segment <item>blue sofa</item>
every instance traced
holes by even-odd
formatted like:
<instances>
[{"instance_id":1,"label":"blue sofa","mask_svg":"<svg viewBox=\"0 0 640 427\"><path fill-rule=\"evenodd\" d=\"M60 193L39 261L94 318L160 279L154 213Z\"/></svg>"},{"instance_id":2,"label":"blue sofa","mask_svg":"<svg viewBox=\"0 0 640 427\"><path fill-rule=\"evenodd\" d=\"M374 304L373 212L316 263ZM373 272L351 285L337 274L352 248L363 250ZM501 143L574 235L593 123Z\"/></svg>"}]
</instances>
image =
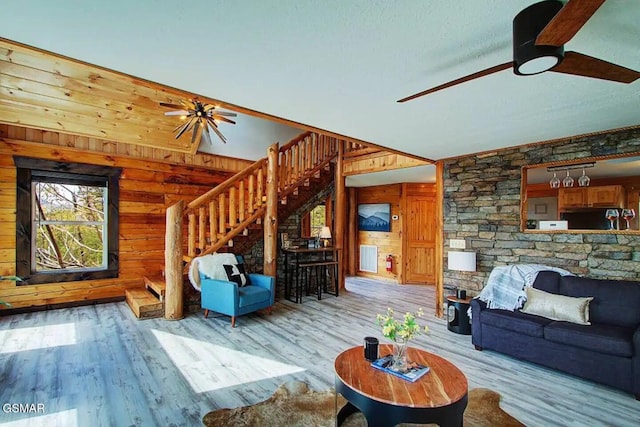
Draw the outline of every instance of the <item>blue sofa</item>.
<instances>
[{"instance_id":1,"label":"blue sofa","mask_svg":"<svg viewBox=\"0 0 640 427\"><path fill-rule=\"evenodd\" d=\"M204 316L207 317L210 310L226 315L231 316L231 326L235 328L236 317L262 309L267 308L270 314L275 298L275 281L273 277L260 274L250 273L249 275L251 285L241 286L234 282L230 281L212 279L200 272L201 300L201 305L205 310ZM243 263L242 256L237 256L239 264Z\"/></svg>"},{"instance_id":2,"label":"blue sofa","mask_svg":"<svg viewBox=\"0 0 640 427\"><path fill-rule=\"evenodd\" d=\"M472 299L472 342L477 350L492 350L558 370L619 389L633 394L640 401L640 282L616 280L600 280L574 276L563 276L553 271L540 271L532 287L546 292L573 297L594 297L589 306L589 318L592 325L582 325L524 313L518 310L512 311L488 308L484 302L477 299Z\"/></svg>"}]
</instances>

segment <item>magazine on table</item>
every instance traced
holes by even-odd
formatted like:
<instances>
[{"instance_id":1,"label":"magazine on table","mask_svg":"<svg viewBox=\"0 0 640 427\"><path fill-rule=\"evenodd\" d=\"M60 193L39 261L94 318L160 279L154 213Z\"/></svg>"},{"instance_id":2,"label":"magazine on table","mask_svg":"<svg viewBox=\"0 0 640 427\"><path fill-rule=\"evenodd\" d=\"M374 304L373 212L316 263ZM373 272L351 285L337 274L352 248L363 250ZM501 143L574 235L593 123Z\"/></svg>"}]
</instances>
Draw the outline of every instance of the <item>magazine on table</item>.
<instances>
[{"instance_id":1,"label":"magazine on table","mask_svg":"<svg viewBox=\"0 0 640 427\"><path fill-rule=\"evenodd\" d=\"M407 371L399 371L391 369L393 361L393 355L387 355L372 362L371 365L375 368L391 374L408 381L414 382L431 370L426 366L420 365L414 362L409 362Z\"/></svg>"}]
</instances>

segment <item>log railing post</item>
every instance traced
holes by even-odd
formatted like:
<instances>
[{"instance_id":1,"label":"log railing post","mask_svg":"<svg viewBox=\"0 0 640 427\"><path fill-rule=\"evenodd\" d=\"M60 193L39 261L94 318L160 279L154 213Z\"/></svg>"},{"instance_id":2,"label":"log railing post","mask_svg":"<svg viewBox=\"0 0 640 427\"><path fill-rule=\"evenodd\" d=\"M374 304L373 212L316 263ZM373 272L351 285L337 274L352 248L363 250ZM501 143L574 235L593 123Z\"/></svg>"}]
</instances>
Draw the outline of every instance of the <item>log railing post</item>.
<instances>
[{"instance_id":1,"label":"log railing post","mask_svg":"<svg viewBox=\"0 0 640 427\"><path fill-rule=\"evenodd\" d=\"M277 269L276 263L278 235L277 236L278 222L277 212L278 204L278 152L279 154L278 142L271 145L268 150L266 189L266 210L264 224L264 257L263 274L275 277Z\"/></svg>"},{"instance_id":2,"label":"log railing post","mask_svg":"<svg viewBox=\"0 0 640 427\"><path fill-rule=\"evenodd\" d=\"M343 290L345 285L344 247L344 240L346 216L347 216L346 205L345 177L343 172L344 162L344 140L339 140L336 145L337 153L337 160L335 170L335 190L336 194L335 199L335 246L338 251L338 268L339 285Z\"/></svg>"},{"instance_id":3,"label":"log railing post","mask_svg":"<svg viewBox=\"0 0 640 427\"><path fill-rule=\"evenodd\" d=\"M178 320L183 318L183 284L182 261L183 234L182 230L184 201L181 200L167 209L166 214L165 253L165 278L166 284L165 307L165 318L169 320Z\"/></svg>"}]
</instances>

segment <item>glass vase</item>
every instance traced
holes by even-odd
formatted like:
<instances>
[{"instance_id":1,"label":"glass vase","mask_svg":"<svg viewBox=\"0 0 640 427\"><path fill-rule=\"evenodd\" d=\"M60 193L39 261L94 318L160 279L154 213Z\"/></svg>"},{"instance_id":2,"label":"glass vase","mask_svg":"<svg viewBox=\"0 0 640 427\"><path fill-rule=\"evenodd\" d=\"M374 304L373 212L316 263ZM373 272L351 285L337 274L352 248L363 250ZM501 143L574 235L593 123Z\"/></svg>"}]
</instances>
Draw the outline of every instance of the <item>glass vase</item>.
<instances>
[{"instance_id":1,"label":"glass vase","mask_svg":"<svg viewBox=\"0 0 640 427\"><path fill-rule=\"evenodd\" d=\"M393 348L393 362L391 368L396 371L403 372L407 370L408 363L406 351L407 353L408 340L399 338L394 341Z\"/></svg>"}]
</instances>

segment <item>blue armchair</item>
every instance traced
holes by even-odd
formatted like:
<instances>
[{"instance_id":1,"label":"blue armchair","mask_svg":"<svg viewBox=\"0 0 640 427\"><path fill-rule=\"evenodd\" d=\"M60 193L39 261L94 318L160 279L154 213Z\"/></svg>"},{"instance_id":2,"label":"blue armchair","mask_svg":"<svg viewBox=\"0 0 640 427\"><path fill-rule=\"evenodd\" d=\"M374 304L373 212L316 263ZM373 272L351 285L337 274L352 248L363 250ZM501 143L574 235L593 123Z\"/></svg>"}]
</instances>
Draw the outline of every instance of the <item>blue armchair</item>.
<instances>
[{"instance_id":1,"label":"blue armchair","mask_svg":"<svg viewBox=\"0 0 640 427\"><path fill-rule=\"evenodd\" d=\"M251 285L241 286L232 281L212 279L200 272L201 300L201 306L205 309L204 316L207 317L210 310L226 315L231 316L231 326L235 327L236 316L247 314L265 308L271 313L271 308L274 303L275 293L275 281L273 277L253 273L248 275L250 279ZM236 256L239 264L243 264L243 258L240 256Z\"/></svg>"}]
</instances>

